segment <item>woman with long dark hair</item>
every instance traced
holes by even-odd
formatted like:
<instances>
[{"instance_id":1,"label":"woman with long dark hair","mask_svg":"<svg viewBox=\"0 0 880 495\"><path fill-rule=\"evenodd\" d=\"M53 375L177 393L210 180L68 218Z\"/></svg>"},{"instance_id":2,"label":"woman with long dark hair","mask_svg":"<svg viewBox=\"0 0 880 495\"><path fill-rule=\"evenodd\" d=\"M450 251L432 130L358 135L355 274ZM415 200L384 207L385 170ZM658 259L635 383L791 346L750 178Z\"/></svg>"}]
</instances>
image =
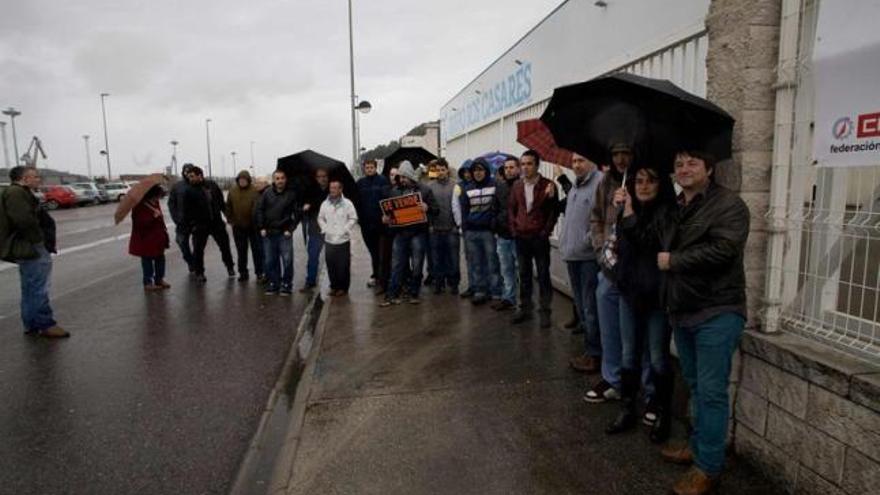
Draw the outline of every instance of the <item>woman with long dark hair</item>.
<instances>
[{"instance_id":1,"label":"woman with long dark hair","mask_svg":"<svg viewBox=\"0 0 880 495\"><path fill-rule=\"evenodd\" d=\"M156 291L170 288L169 284L165 282L165 259L164 252L169 246L169 238L159 200L165 194L162 186L157 184L150 189L143 198L132 210L132 233L130 238L129 249L130 254L141 258L143 274L143 285L145 291Z\"/></svg>"},{"instance_id":2,"label":"woman with long dark hair","mask_svg":"<svg viewBox=\"0 0 880 495\"><path fill-rule=\"evenodd\" d=\"M615 193L614 201L623 207L618 222L619 227L617 277L623 309L620 323L622 347L621 392L622 408L616 419L607 427L606 432L612 434L628 430L637 424L636 399L640 384L641 366L646 353L650 364L655 391L651 401L657 416L652 425L650 437L653 442L662 443L668 438L670 426L669 412L673 385L669 351L671 332L667 316L662 308L660 299L662 276L657 265L657 253L661 251L660 237L664 220L671 211L675 193L669 176L656 168L642 165L633 167L627 172L631 179Z\"/></svg>"}]
</instances>

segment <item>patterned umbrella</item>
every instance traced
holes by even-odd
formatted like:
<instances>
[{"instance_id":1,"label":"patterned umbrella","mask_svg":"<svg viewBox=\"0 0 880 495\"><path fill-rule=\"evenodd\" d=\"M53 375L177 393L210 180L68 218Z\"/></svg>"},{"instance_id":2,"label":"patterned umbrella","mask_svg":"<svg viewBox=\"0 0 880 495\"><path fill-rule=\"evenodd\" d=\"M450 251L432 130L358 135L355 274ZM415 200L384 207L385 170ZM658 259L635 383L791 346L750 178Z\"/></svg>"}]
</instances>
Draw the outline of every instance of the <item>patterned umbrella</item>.
<instances>
[{"instance_id":1,"label":"patterned umbrella","mask_svg":"<svg viewBox=\"0 0 880 495\"><path fill-rule=\"evenodd\" d=\"M571 169L572 152L559 147L548 127L539 119L530 119L517 122L517 141L524 146L535 151L541 156L542 160L566 167Z\"/></svg>"}]
</instances>

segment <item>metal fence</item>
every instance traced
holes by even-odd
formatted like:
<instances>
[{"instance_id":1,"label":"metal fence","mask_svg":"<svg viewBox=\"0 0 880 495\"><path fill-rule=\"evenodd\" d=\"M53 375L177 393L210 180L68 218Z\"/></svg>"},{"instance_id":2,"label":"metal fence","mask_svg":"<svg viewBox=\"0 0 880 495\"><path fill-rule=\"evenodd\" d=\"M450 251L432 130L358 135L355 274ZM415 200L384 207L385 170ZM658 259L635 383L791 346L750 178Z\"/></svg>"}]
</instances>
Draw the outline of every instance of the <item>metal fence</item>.
<instances>
[{"instance_id":1,"label":"metal fence","mask_svg":"<svg viewBox=\"0 0 880 495\"><path fill-rule=\"evenodd\" d=\"M783 25L789 20L796 20L799 28L793 32L783 29L780 43L785 45L787 36L797 36L797 40L788 40L796 50L790 58L780 57L779 85L783 92L777 95L777 109L790 98L792 112L777 113L773 177L775 193L768 214L771 236L768 264L767 311L764 325L771 331L779 329L804 335L873 362L880 362L880 166L853 168L816 168L812 155L814 109L812 58L820 0L802 0L799 6L783 13Z\"/></svg>"}]
</instances>

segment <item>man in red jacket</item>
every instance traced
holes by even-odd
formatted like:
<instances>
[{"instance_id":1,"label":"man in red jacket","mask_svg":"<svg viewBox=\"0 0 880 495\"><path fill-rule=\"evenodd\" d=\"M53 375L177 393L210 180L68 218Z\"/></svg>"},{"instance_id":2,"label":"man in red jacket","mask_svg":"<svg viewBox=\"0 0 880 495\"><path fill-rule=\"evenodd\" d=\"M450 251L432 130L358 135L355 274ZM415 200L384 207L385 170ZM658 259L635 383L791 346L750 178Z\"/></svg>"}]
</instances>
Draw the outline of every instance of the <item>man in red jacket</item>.
<instances>
[{"instance_id":1,"label":"man in red jacket","mask_svg":"<svg viewBox=\"0 0 880 495\"><path fill-rule=\"evenodd\" d=\"M539 288L539 315L541 328L549 328L552 324L550 319L552 296L552 288L550 274L550 246L549 239L558 218L557 195L554 183L539 174L540 157L538 153L528 149L521 157L520 163L523 175L512 187L508 206L509 225L516 244L520 283L520 305L511 322L517 324L533 318L533 303L532 298L533 274L532 265L534 261Z\"/></svg>"}]
</instances>

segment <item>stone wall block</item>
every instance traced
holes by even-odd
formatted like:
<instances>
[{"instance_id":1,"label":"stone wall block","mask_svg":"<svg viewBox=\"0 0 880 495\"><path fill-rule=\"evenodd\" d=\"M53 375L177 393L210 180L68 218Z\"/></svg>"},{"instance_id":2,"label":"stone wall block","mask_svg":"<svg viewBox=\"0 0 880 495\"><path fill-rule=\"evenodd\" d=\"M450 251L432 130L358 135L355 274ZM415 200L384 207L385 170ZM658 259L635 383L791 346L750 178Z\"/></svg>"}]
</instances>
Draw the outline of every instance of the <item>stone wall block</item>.
<instances>
[{"instance_id":1,"label":"stone wall block","mask_svg":"<svg viewBox=\"0 0 880 495\"><path fill-rule=\"evenodd\" d=\"M753 231L762 231L766 229L767 219L767 215L769 208L769 195L762 192L741 192L740 195L748 208L750 213L750 229Z\"/></svg>"},{"instance_id":2,"label":"stone wall block","mask_svg":"<svg viewBox=\"0 0 880 495\"><path fill-rule=\"evenodd\" d=\"M844 489L848 494L857 495L876 493L880 492L880 463L874 461L850 448L846 453L842 485Z\"/></svg>"},{"instance_id":3,"label":"stone wall block","mask_svg":"<svg viewBox=\"0 0 880 495\"><path fill-rule=\"evenodd\" d=\"M869 409L854 403L840 396L816 386L810 386L807 413L807 423L860 452L875 461L880 461L880 415Z\"/></svg>"},{"instance_id":4,"label":"stone wall block","mask_svg":"<svg viewBox=\"0 0 880 495\"><path fill-rule=\"evenodd\" d=\"M827 480L839 486L842 482L846 445L815 429L808 428L804 436L800 459L801 463Z\"/></svg>"},{"instance_id":5,"label":"stone wall block","mask_svg":"<svg viewBox=\"0 0 880 495\"><path fill-rule=\"evenodd\" d=\"M736 452L756 467L766 476L777 483L789 494L793 491L799 465L797 457L773 445L750 429L740 424L737 428L736 445Z\"/></svg>"},{"instance_id":6,"label":"stone wall block","mask_svg":"<svg viewBox=\"0 0 880 495\"><path fill-rule=\"evenodd\" d=\"M844 491L804 466L800 466L797 476L796 488L795 495L846 495Z\"/></svg>"},{"instance_id":7,"label":"stone wall block","mask_svg":"<svg viewBox=\"0 0 880 495\"><path fill-rule=\"evenodd\" d=\"M743 386L758 393L762 397L767 399L772 403L800 419L804 419L806 415L808 392L808 382L792 374L775 367L765 362L750 356L745 357L743 371Z\"/></svg>"},{"instance_id":8,"label":"stone wall block","mask_svg":"<svg viewBox=\"0 0 880 495\"><path fill-rule=\"evenodd\" d=\"M747 110L743 109L740 114L736 126L741 130L741 135L739 143L734 143L734 150L739 151L759 151L772 152L775 128L775 110L772 108L767 109Z\"/></svg>"},{"instance_id":9,"label":"stone wall block","mask_svg":"<svg viewBox=\"0 0 880 495\"><path fill-rule=\"evenodd\" d=\"M779 36L779 27L775 26L749 25L748 50L746 64L746 68L761 68L772 69L776 67L778 60ZM753 86L746 91L753 89Z\"/></svg>"},{"instance_id":10,"label":"stone wall block","mask_svg":"<svg viewBox=\"0 0 880 495\"><path fill-rule=\"evenodd\" d=\"M870 409L876 413L880 414L880 372L867 374L857 375L852 378L850 396L853 401Z\"/></svg>"},{"instance_id":11,"label":"stone wall block","mask_svg":"<svg viewBox=\"0 0 880 495\"><path fill-rule=\"evenodd\" d=\"M737 398L735 405L735 417L738 422L743 424L759 435L763 436L766 429L768 406L769 402L765 399L743 387L739 387Z\"/></svg>"},{"instance_id":12,"label":"stone wall block","mask_svg":"<svg viewBox=\"0 0 880 495\"><path fill-rule=\"evenodd\" d=\"M741 186L740 190L744 192L769 192L770 188L772 164L772 151L743 151L738 153L738 159L741 166Z\"/></svg>"},{"instance_id":13,"label":"stone wall block","mask_svg":"<svg viewBox=\"0 0 880 495\"><path fill-rule=\"evenodd\" d=\"M804 443L804 438L807 427L804 422L776 406L771 405L768 410L767 427L765 437L772 443L787 452L800 452Z\"/></svg>"}]
</instances>

